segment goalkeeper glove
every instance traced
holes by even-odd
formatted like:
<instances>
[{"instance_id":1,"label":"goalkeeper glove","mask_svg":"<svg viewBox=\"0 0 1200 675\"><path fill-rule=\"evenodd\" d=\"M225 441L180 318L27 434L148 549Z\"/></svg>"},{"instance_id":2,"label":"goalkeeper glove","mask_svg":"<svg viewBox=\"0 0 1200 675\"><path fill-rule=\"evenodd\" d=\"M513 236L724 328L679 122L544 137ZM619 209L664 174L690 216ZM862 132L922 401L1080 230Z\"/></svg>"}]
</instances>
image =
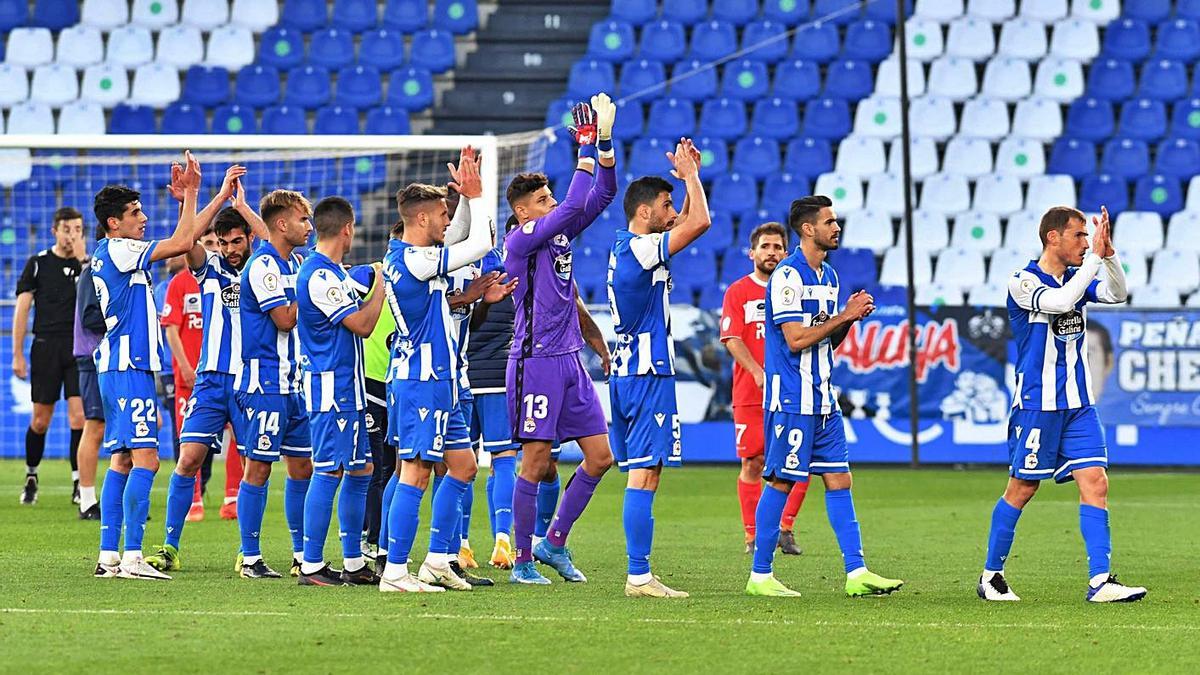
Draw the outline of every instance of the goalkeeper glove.
<instances>
[{"instance_id":1,"label":"goalkeeper glove","mask_svg":"<svg viewBox=\"0 0 1200 675\"><path fill-rule=\"evenodd\" d=\"M591 104L594 114L596 122L598 137L601 140L610 140L612 136L612 131L615 120L616 106L611 100L607 94L602 92L592 97Z\"/></svg>"},{"instance_id":2,"label":"goalkeeper glove","mask_svg":"<svg viewBox=\"0 0 1200 675\"><path fill-rule=\"evenodd\" d=\"M592 146L596 141L597 137L596 114L586 102L579 102L571 109L572 123L568 129L577 143L581 146Z\"/></svg>"}]
</instances>

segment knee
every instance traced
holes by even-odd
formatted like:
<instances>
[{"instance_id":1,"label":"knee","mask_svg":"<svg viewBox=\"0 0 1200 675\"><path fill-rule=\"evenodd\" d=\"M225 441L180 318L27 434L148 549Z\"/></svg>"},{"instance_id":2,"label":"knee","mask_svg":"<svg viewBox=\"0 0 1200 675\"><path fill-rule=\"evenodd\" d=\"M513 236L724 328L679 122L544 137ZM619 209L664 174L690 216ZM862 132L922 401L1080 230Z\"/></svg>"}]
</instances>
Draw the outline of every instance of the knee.
<instances>
[{"instance_id":1,"label":"knee","mask_svg":"<svg viewBox=\"0 0 1200 675\"><path fill-rule=\"evenodd\" d=\"M132 458L126 453L120 453L111 455L109 468L119 473L128 474L133 467Z\"/></svg>"},{"instance_id":2,"label":"knee","mask_svg":"<svg viewBox=\"0 0 1200 675\"><path fill-rule=\"evenodd\" d=\"M765 463L764 459L761 455L742 459L742 477L748 481L761 479Z\"/></svg>"},{"instance_id":3,"label":"knee","mask_svg":"<svg viewBox=\"0 0 1200 675\"><path fill-rule=\"evenodd\" d=\"M1004 499L1013 506L1019 509L1023 508L1034 496L1040 483L1033 481L1023 481L1013 480L1005 491Z\"/></svg>"},{"instance_id":4,"label":"knee","mask_svg":"<svg viewBox=\"0 0 1200 675\"><path fill-rule=\"evenodd\" d=\"M1102 473L1097 476L1090 477L1086 482L1079 483L1081 502L1102 508L1107 508L1107 497L1109 485L1107 475Z\"/></svg>"},{"instance_id":5,"label":"knee","mask_svg":"<svg viewBox=\"0 0 1200 675\"><path fill-rule=\"evenodd\" d=\"M47 433L51 417L49 413L44 413L40 412L35 412L30 421L30 428L35 434L42 435Z\"/></svg>"},{"instance_id":6,"label":"knee","mask_svg":"<svg viewBox=\"0 0 1200 675\"><path fill-rule=\"evenodd\" d=\"M613 465L613 457L611 453L607 453L599 457L585 458L584 464L585 471L590 475L594 477L600 476L607 472Z\"/></svg>"}]
</instances>

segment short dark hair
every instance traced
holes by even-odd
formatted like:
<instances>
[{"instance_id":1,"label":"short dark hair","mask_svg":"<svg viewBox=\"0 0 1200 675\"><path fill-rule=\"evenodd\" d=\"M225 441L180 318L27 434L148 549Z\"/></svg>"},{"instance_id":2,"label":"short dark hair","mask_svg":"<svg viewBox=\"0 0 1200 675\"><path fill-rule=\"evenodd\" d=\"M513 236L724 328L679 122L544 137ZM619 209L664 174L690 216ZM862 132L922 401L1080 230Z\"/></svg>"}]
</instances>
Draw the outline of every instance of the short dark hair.
<instances>
[{"instance_id":1,"label":"short dark hair","mask_svg":"<svg viewBox=\"0 0 1200 675\"><path fill-rule=\"evenodd\" d=\"M97 192L94 198L93 211L100 225L108 233L108 218L114 218L121 219L127 206L132 203L140 200L140 192L123 185L107 185Z\"/></svg>"},{"instance_id":2,"label":"short dark hair","mask_svg":"<svg viewBox=\"0 0 1200 675\"><path fill-rule=\"evenodd\" d=\"M812 223L819 212L822 208L832 207L833 203L829 197L822 195L810 195L794 200L790 206L788 223L791 229L800 235L802 223Z\"/></svg>"},{"instance_id":3,"label":"short dark hair","mask_svg":"<svg viewBox=\"0 0 1200 675\"><path fill-rule=\"evenodd\" d=\"M106 236L107 231L106 227L104 223L97 223L94 233L94 237L96 241L103 240Z\"/></svg>"},{"instance_id":4,"label":"short dark hair","mask_svg":"<svg viewBox=\"0 0 1200 675\"><path fill-rule=\"evenodd\" d=\"M633 181L627 186L623 202L623 208L627 221L632 221L639 206L644 205L652 205L662 192L672 193L674 186L668 181L658 176L644 176Z\"/></svg>"},{"instance_id":5,"label":"short dark hair","mask_svg":"<svg viewBox=\"0 0 1200 675\"><path fill-rule=\"evenodd\" d=\"M355 217L353 206L346 199L336 196L322 198L313 209L313 223L318 239L329 238L337 235L345 225L354 221Z\"/></svg>"},{"instance_id":6,"label":"short dark hair","mask_svg":"<svg viewBox=\"0 0 1200 675\"><path fill-rule=\"evenodd\" d=\"M458 206L462 195L454 188L448 185L445 189L445 198L448 211L452 218Z\"/></svg>"},{"instance_id":7,"label":"short dark hair","mask_svg":"<svg viewBox=\"0 0 1200 675\"><path fill-rule=\"evenodd\" d=\"M1061 235L1070 222L1076 219L1080 220L1086 224L1086 217L1083 212L1073 207L1065 206L1057 206L1049 208L1041 219L1039 226L1039 237L1044 247L1048 242L1048 233L1055 230Z\"/></svg>"},{"instance_id":8,"label":"short dark hair","mask_svg":"<svg viewBox=\"0 0 1200 675\"><path fill-rule=\"evenodd\" d=\"M549 181L547 177L544 173L532 173L526 172L517 174L510 182L506 192L506 198L511 208L517 202L524 197L548 185Z\"/></svg>"},{"instance_id":9,"label":"short dark hair","mask_svg":"<svg viewBox=\"0 0 1200 675\"><path fill-rule=\"evenodd\" d=\"M446 188L420 183L411 183L397 193L397 204L402 224L405 219L414 215L413 210L431 202L446 200Z\"/></svg>"},{"instance_id":10,"label":"short dark hair","mask_svg":"<svg viewBox=\"0 0 1200 675\"><path fill-rule=\"evenodd\" d=\"M65 206L59 208L54 212L52 222L52 227L57 228L59 224L65 221L74 220L78 219L82 220L83 216L75 207Z\"/></svg>"},{"instance_id":11,"label":"short dark hair","mask_svg":"<svg viewBox=\"0 0 1200 675\"><path fill-rule=\"evenodd\" d=\"M225 207L219 211L214 221L212 228L213 233L220 238L225 238L235 229L241 229L246 236L252 233L246 219L232 207Z\"/></svg>"},{"instance_id":12,"label":"short dark hair","mask_svg":"<svg viewBox=\"0 0 1200 675\"><path fill-rule=\"evenodd\" d=\"M788 238L787 231L781 223L775 222L766 222L756 227L750 234L750 244L752 249L757 246L761 237L765 235L774 235L778 236L782 239L785 249L788 244Z\"/></svg>"},{"instance_id":13,"label":"short dark hair","mask_svg":"<svg viewBox=\"0 0 1200 675\"><path fill-rule=\"evenodd\" d=\"M390 238L398 238L402 236L404 231L404 224L402 219L401 219L394 223L390 229Z\"/></svg>"},{"instance_id":14,"label":"short dark hair","mask_svg":"<svg viewBox=\"0 0 1200 675\"><path fill-rule=\"evenodd\" d=\"M505 223L505 232L509 232L519 224L519 221L515 214L510 214Z\"/></svg>"}]
</instances>

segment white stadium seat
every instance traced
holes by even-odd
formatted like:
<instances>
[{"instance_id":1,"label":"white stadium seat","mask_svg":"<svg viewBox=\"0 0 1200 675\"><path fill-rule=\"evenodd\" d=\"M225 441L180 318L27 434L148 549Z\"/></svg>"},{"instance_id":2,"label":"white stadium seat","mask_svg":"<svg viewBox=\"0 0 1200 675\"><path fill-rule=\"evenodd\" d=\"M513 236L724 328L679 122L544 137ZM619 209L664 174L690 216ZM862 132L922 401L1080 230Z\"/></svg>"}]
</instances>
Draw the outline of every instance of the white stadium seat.
<instances>
[{"instance_id":1,"label":"white stadium seat","mask_svg":"<svg viewBox=\"0 0 1200 675\"><path fill-rule=\"evenodd\" d=\"M995 173L979 178L976 182L973 209L981 212L994 214L1004 217L1021 210L1023 205L1023 198L1020 178L1010 174Z\"/></svg>"},{"instance_id":2,"label":"white stadium seat","mask_svg":"<svg viewBox=\"0 0 1200 675\"><path fill-rule=\"evenodd\" d=\"M135 73L131 88L130 103L150 106L162 109L179 98L181 91L179 71L170 65L159 63L152 63L139 66Z\"/></svg>"},{"instance_id":3,"label":"white stadium seat","mask_svg":"<svg viewBox=\"0 0 1200 675\"><path fill-rule=\"evenodd\" d=\"M1038 64L1035 78L1034 91L1036 95L1067 103L1082 95L1084 91L1085 83L1082 65L1078 60L1055 57L1048 57Z\"/></svg>"},{"instance_id":4,"label":"white stadium seat","mask_svg":"<svg viewBox=\"0 0 1200 675\"><path fill-rule=\"evenodd\" d=\"M962 289L956 287L937 283L932 283L918 286L915 293L915 304L936 306L943 305L953 306L962 305L964 301Z\"/></svg>"},{"instance_id":5,"label":"white stadium seat","mask_svg":"<svg viewBox=\"0 0 1200 675\"><path fill-rule=\"evenodd\" d=\"M102 62L104 57L103 40L99 30L91 26L76 25L65 29L59 33L57 41L55 62L70 66L76 69L82 69L94 64Z\"/></svg>"},{"instance_id":6,"label":"white stadium seat","mask_svg":"<svg viewBox=\"0 0 1200 675\"><path fill-rule=\"evenodd\" d=\"M939 171L937 147L933 139L928 137L912 138L908 147L910 154L910 170L914 180L919 181ZM898 176L902 175L903 150L904 146L901 139L895 139L890 143L888 159L888 173Z\"/></svg>"},{"instance_id":7,"label":"white stadium seat","mask_svg":"<svg viewBox=\"0 0 1200 675\"><path fill-rule=\"evenodd\" d=\"M1051 36L1049 53L1054 56L1088 62L1100 54L1100 42L1099 33L1096 23L1088 20L1073 18L1056 22L1053 27Z\"/></svg>"},{"instance_id":8,"label":"white stadium seat","mask_svg":"<svg viewBox=\"0 0 1200 675\"><path fill-rule=\"evenodd\" d=\"M853 134L862 137L874 137L889 140L898 137L901 132L901 113L898 98L878 94L859 102L855 113Z\"/></svg>"},{"instance_id":9,"label":"white stadium seat","mask_svg":"<svg viewBox=\"0 0 1200 675\"><path fill-rule=\"evenodd\" d=\"M998 248L992 253L988 269L987 283L1004 286L1013 274L1027 266L1029 261L1035 257L1030 252L1009 248ZM1036 230L1034 236L1035 240L1037 236Z\"/></svg>"},{"instance_id":10,"label":"white stadium seat","mask_svg":"<svg viewBox=\"0 0 1200 675\"><path fill-rule=\"evenodd\" d=\"M1190 293L1200 288L1200 259L1195 251L1160 250L1153 256L1153 265L1149 281L1150 285L1155 285L1173 290L1178 293L1185 294Z\"/></svg>"},{"instance_id":11,"label":"white stadium seat","mask_svg":"<svg viewBox=\"0 0 1200 675\"><path fill-rule=\"evenodd\" d=\"M841 237L841 246L845 248L859 248L872 250L876 255L880 255L895 244L891 218L888 214L868 209L863 209L845 217L846 225Z\"/></svg>"},{"instance_id":12,"label":"white stadium seat","mask_svg":"<svg viewBox=\"0 0 1200 675\"><path fill-rule=\"evenodd\" d=\"M245 27L256 33L261 32L279 23L279 3L275 0L233 0L230 19L233 24Z\"/></svg>"},{"instance_id":13,"label":"white stadium seat","mask_svg":"<svg viewBox=\"0 0 1200 675\"><path fill-rule=\"evenodd\" d=\"M34 102L57 108L77 99L79 95L79 86L78 73L73 67L63 64L56 63L38 67L34 72L30 92L30 100Z\"/></svg>"},{"instance_id":14,"label":"white stadium seat","mask_svg":"<svg viewBox=\"0 0 1200 675\"><path fill-rule=\"evenodd\" d=\"M1001 29L997 50L999 56L1028 60L1038 60L1046 54L1048 47L1044 23L1026 18L1015 18L1004 22Z\"/></svg>"},{"instance_id":15,"label":"white stadium seat","mask_svg":"<svg viewBox=\"0 0 1200 675\"><path fill-rule=\"evenodd\" d=\"M959 136L952 139L947 143L943 157L942 172L960 175L973 179L991 173L993 169L993 159L991 145L986 139Z\"/></svg>"},{"instance_id":16,"label":"white stadium seat","mask_svg":"<svg viewBox=\"0 0 1200 675\"><path fill-rule=\"evenodd\" d=\"M1019 251L1023 254L1032 256L1042 250L1039 232L1042 211L1033 211L1027 209L1010 215L1006 223L1005 229L1004 248Z\"/></svg>"},{"instance_id":17,"label":"white stadium seat","mask_svg":"<svg viewBox=\"0 0 1200 675\"><path fill-rule=\"evenodd\" d=\"M903 189L903 181L900 174L878 173L869 177L867 188L865 203L866 208L882 211L893 217L900 217L904 212Z\"/></svg>"},{"instance_id":18,"label":"white stadium seat","mask_svg":"<svg viewBox=\"0 0 1200 675\"><path fill-rule=\"evenodd\" d=\"M1191 211L1200 212L1200 175L1191 177L1188 183L1186 200L1185 205L1185 211Z\"/></svg>"},{"instance_id":19,"label":"white stadium seat","mask_svg":"<svg viewBox=\"0 0 1200 675\"><path fill-rule=\"evenodd\" d=\"M1130 302L1131 307L1146 308L1176 308L1180 305L1181 295L1175 289L1154 285L1147 285L1131 291Z\"/></svg>"},{"instance_id":20,"label":"white stadium seat","mask_svg":"<svg viewBox=\"0 0 1200 675\"><path fill-rule=\"evenodd\" d=\"M53 114L50 107L44 104L28 102L15 105L9 112L7 128L7 133L12 135L23 134L55 134L55 124Z\"/></svg>"},{"instance_id":21,"label":"white stadium seat","mask_svg":"<svg viewBox=\"0 0 1200 675\"><path fill-rule=\"evenodd\" d=\"M253 63L255 58L254 38L250 30L244 27L227 25L218 28L210 33L208 40L206 55L206 64L213 66L222 66L233 72Z\"/></svg>"},{"instance_id":22,"label":"white stadium seat","mask_svg":"<svg viewBox=\"0 0 1200 675\"><path fill-rule=\"evenodd\" d=\"M973 97L978 91L978 85L974 62L968 59L946 56L937 59L932 63L927 84L928 92L932 95L944 97L954 101L964 101Z\"/></svg>"},{"instance_id":23,"label":"white stadium seat","mask_svg":"<svg viewBox=\"0 0 1200 675\"><path fill-rule=\"evenodd\" d=\"M970 16L966 16L953 21L949 26L946 42L945 52L947 56L969 59L973 61L980 62L990 58L995 52L995 41L992 23L985 19Z\"/></svg>"},{"instance_id":24,"label":"white stadium seat","mask_svg":"<svg viewBox=\"0 0 1200 675\"><path fill-rule=\"evenodd\" d=\"M1198 293L1194 293L1187 298L1185 305L1190 308L1200 308L1200 292L1196 292Z\"/></svg>"},{"instance_id":25,"label":"white stadium seat","mask_svg":"<svg viewBox=\"0 0 1200 675\"><path fill-rule=\"evenodd\" d=\"M1016 0L969 0L966 11L967 15L982 18L994 23L999 23L1013 16L1016 10Z\"/></svg>"},{"instance_id":26,"label":"white stadium seat","mask_svg":"<svg viewBox=\"0 0 1200 675\"><path fill-rule=\"evenodd\" d=\"M941 97L927 95L913 101L910 110L911 133L914 138L928 138L937 141L943 141L954 134L957 127L957 118L952 102L948 99Z\"/></svg>"},{"instance_id":27,"label":"white stadium seat","mask_svg":"<svg viewBox=\"0 0 1200 675\"><path fill-rule=\"evenodd\" d=\"M815 185L815 194L828 195L834 200L834 208L838 214L848 214L863 208L864 202L864 194L862 182L856 177L832 172L819 175Z\"/></svg>"},{"instance_id":28,"label":"white stadium seat","mask_svg":"<svg viewBox=\"0 0 1200 675\"><path fill-rule=\"evenodd\" d=\"M1093 0L1073 0L1071 8L1072 17L1088 20L1100 25L1105 25L1118 17L1121 12L1121 4L1119 0L1106 0L1098 3Z\"/></svg>"},{"instance_id":29,"label":"white stadium seat","mask_svg":"<svg viewBox=\"0 0 1200 675\"><path fill-rule=\"evenodd\" d=\"M950 243L951 247L978 250L987 254L1000 247L1002 238L1002 230L999 217L995 214L976 211L972 211L959 215L955 219Z\"/></svg>"},{"instance_id":30,"label":"white stadium seat","mask_svg":"<svg viewBox=\"0 0 1200 675\"><path fill-rule=\"evenodd\" d=\"M177 25L166 28L159 35L156 62L167 64L180 70L185 70L203 61L204 47L200 30L193 26Z\"/></svg>"},{"instance_id":31,"label":"white stadium seat","mask_svg":"<svg viewBox=\"0 0 1200 675\"><path fill-rule=\"evenodd\" d=\"M131 20L133 24L143 26L155 30L177 23L179 16L179 9L177 0L134 0L132 8L132 15Z\"/></svg>"},{"instance_id":32,"label":"white stadium seat","mask_svg":"<svg viewBox=\"0 0 1200 675\"><path fill-rule=\"evenodd\" d=\"M106 61L111 64L121 66L127 69L133 69L143 64L151 62L154 56L154 44L152 36L148 28L137 26L127 25L114 30L109 34L106 53Z\"/></svg>"},{"instance_id":33,"label":"white stadium seat","mask_svg":"<svg viewBox=\"0 0 1200 675\"><path fill-rule=\"evenodd\" d=\"M963 0L917 0L913 14L915 16L933 20L942 23L948 22L964 13Z\"/></svg>"},{"instance_id":34,"label":"white stadium seat","mask_svg":"<svg viewBox=\"0 0 1200 675\"><path fill-rule=\"evenodd\" d=\"M1127 288L1133 291L1146 285L1148 280L1148 270L1145 256L1137 252L1118 252L1126 274ZM1099 278L1103 279L1107 277L1107 273L1102 265Z\"/></svg>"},{"instance_id":35,"label":"white stadium seat","mask_svg":"<svg viewBox=\"0 0 1200 675\"><path fill-rule=\"evenodd\" d=\"M1113 224L1113 244L1117 251L1122 254L1128 251L1135 251L1143 253L1151 253L1163 247L1164 239L1163 222L1160 214L1153 212L1126 211L1119 214ZM1089 219L1089 232L1091 229L1091 224Z\"/></svg>"},{"instance_id":36,"label":"white stadium seat","mask_svg":"<svg viewBox=\"0 0 1200 675\"><path fill-rule=\"evenodd\" d=\"M1029 180L1025 204L1025 209L1035 213L1039 219L1044 211L1054 206L1071 205L1076 204L1076 192L1074 180L1070 176L1058 174L1033 176Z\"/></svg>"},{"instance_id":37,"label":"white stadium seat","mask_svg":"<svg viewBox=\"0 0 1200 675\"><path fill-rule=\"evenodd\" d=\"M1001 308L1006 306L1008 294L1007 285L988 283L973 286L969 291L966 301L968 305L979 307Z\"/></svg>"},{"instance_id":38,"label":"white stadium seat","mask_svg":"<svg viewBox=\"0 0 1200 675\"><path fill-rule=\"evenodd\" d=\"M1003 101L985 96L980 96L969 101L963 106L962 117L959 131L960 135L975 138L981 138L996 141L1009 135L1009 126L1008 105Z\"/></svg>"},{"instance_id":39,"label":"white stadium seat","mask_svg":"<svg viewBox=\"0 0 1200 675\"><path fill-rule=\"evenodd\" d=\"M905 247L897 246L887 250L883 258L879 279L880 285L906 286L908 282ZM922 251L914 249L913 255L914 261L914 284L918 287L929 284L932 277L932 265L928 254Z\"/></svg>"},{"instance_id":40,"label":"white stadium seat","mask_svg":"<svg viewBox=\"0 0 1200 675\"><path fill-rule=\"evenodd\" d=\"M59 115L57 134L106 134L106 125L103 107L92 102L75 101L64 106Z\"/></svg>"},{"instance_id":41,"label":"white stadium seat","mask_svg":"<svg viewBox=\"0 0 1200 675\"><path fill-rule=\"evenodd\" d=\"M80 96L81 100L90 101L100 104L109 109L128 98L129 88L127 71L123 68L106 63L90 66L85 71Z\"/></svg>"},{"instance_id":42,"label":"white stadium seat","mask_svg":"<svg viewBox=\"0 0 1200 675\"><path fill-rule=\"evenodd\" d=\"M1013 118L1011 134L1017 137L1034 139L1045 142L1051 142L1061 135L1063 131L1063 123L1061 106L1057 101L1035 96L1017 102Z\"/></svg>"},{"instance_id":43,"label":"white stadium seat","mask_svg":"<svg viewBox=\"0 0 1200 675\"><path fill-rule=\"evenodd\" d=\"M227 0L183 0L181 16L181 23L193 26L204 32L209 32L229 21L229 6Z\"/></svg>"},{"instance_id":44,"label":"white stadium seat","mask_svg":"<svg viewBox=\"0 0 1200 675\"><path fill-rule=\"evenodd\" d=\"M928 62L942 55L944 47L942 28L940 22L918 17L911 17L906 22L906 33L908 40L907 56L911 59L923 62Z\"/></svg>"},{"instance_id":45,"label":"white stadium seat","mask_svg":"<svg viewBox=\"0 0 1200 675\"><path fill-rule=\"evenodd\" d=\"M913 242L914 250L930 252L937 252L949 246L949 229L946 214L922 208L914 211L913 216ZM904 246L905 238L905 226L902 222L896 246Z\"/></svg>"},{"instance_id":46,"label":"white stadium seat","mask_svg":"<svg viewBox=\"0 0 1200 675\"><path fill-rule=\"evenodd\" d=\"M23 27L13 29L8 36L5 47L5 62L27 68L32 68L52 62L54 57L53 41L50 30L45 28L27 28Z\"/></svg>"},{"instance_id":47,"label":"white stadium seat","mask_svg":"<svg viewBox=\"0 0 1200 675\"><path fill-rule=\"evenodd\" d=\"M129 6L127 0L82 0L82 6L80 12L81 24L94 27L102 31L110 31L129 22Z\"/></svg>"},{"instance_id":48,"label":"white stadium seat","mask_svg":"<svg viewBox=\"0 0 1200 675\"><path fill-rule=\"evenodd\" d=\"M852 135L843 140L839 145L835 165L835 171L845 175L863 178L886 170L886 158L883 141L878 138L859 137Z\"/></svg>"},{"instance_id":49,"label":"white stadium seat","mask_svg":"<svg viewBox=\"0 0 1200 675\"><path fill-rule=\"evenodd\" d=\"M952 215L970 210L970 189L966 177L942 173L938 173L924 180L920 203L920 208L948 215Z\"/></svg>"},{"instance_id":50,"label":"white stadium seat","mask_svg":"<svg viewBox=\"0 0 1200 675\"><path fill-rule=\"evenodd\" d=\"M6 108L28 99L30 91L28 71L23 67L6 62L0 64L0 107Z\"/></svg>"},{"instance_id":51,"label":"white stadium seat","mask_svg":"<svg viewBox=\"0 0 1200 675\"><path fill-rule=\"evenodd\" d=\"M30 179L32 172L31 152L27 149L6 149L0 151L0 186L9 187L19 182Z\"/></svg>"},{"instance_id":52,"label":"white stadium seat","mask_svg":"<svg viewBox=\"0 0 1200 675\"><path fill-rule=\"evenodd\" d=\"M1044 23L1052 23L1066 17L1068 12L1068 0L1030 0L1021 2L1019 16L1026 18L1040 21Z\"/></svg>"},{"instance_id":53,"label":"white stadium seat","mask_svg":"<svg viewBox=\"0 0 1200 675\"><path fill-rule=\"evenodd\" d=\"M900 78L898 57L890 56L880 64L875 80L874 97L900 97ZM927 89L925 70L920 61L911 58L908 62L908 77L909 97L914 99L925 94Z\"/></svg>"},{"instance_id":54,"label":"white stadium seat","mask_svg":"<svg viewBox=\"0 0 1200 675\"><path fill-rule=\"evenodd\" d=\"M1011 174L1023 178L1045 174L1045 163L1044 146L1041 142L1023 138L1010 137L1001 142L998 148L995 163L997 173Z\"/></svg>"},{"instance_id":55,"label":"white stadium seat","mask_svg":"<svg viewBox=\"0 0 1200 675\"><path fill-rule=\"evenodd\" d=\"M1009 102L1013 102L1029 96L1032 90L1032 79L1030 73L1029 63L1023 59L1004 57L999 57L989 61L985 69L981 91L983 95Z\"/></svg>"},{"instance_id":56,"label":"white stadium seat","mask_svg":"<svg viewBox=\"0 0 1200 675\"><path fill-rule=\"evenodd\" d=\"M1195 252L1200 252L1200 212L1187 210L1178 212L1171 217L1168 227L1165 245L1166 249Z\"/></svg>"},{"instance_id":57,"label":"white stadium seat","mask_svg":"<svg viewBox=\"0 0 1200 675\"><path fill-rule=\"evenodd\" d=\"M983 254L978 250L951 247L941 252L938 257L933 282L958 289L961 291L985 282L985 267Z\"/></svg>"}]
</instances>

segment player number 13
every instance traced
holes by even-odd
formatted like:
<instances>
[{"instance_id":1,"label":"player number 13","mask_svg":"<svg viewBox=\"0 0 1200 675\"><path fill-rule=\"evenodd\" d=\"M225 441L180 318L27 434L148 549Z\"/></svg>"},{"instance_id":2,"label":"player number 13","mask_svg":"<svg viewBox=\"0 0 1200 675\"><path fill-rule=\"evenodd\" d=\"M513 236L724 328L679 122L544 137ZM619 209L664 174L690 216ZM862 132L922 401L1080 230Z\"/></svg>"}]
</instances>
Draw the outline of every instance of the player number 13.
<instances>
[{"instance_id":1,"label":"player number 13","mask_svg":"<svg viewBox=\"0 0 1200 675\"><path fill-rule=\"evenodd\" d=\"M523 398L526 418L545 419L548 413L548 398L544 395L527 394Z\"/></svg>"}]
</instances>

